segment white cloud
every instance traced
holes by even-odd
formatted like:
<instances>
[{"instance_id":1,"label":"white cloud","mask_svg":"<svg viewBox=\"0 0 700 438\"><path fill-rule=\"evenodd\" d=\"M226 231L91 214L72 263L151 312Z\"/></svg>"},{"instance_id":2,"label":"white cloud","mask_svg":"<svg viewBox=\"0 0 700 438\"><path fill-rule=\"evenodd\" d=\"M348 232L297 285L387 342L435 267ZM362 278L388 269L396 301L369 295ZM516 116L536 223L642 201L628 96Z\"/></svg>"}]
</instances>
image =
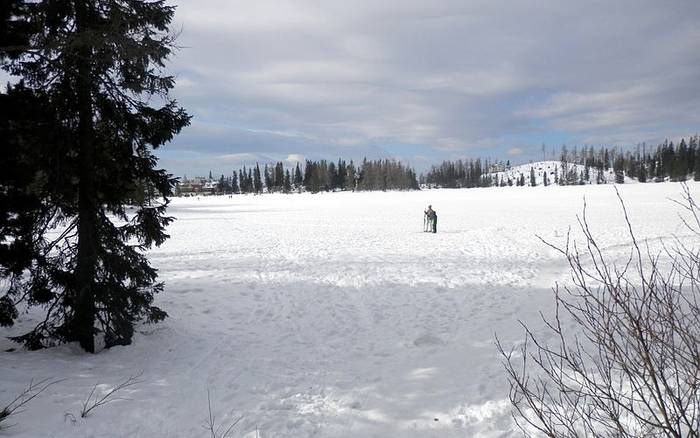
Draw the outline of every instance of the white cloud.
<instances>
[{"instance_id":1,"label":"white cloud","mask_svg":"<svg viewBox=\"0 0 700 438\"><path fill-rule=\"evenodd\" d=\"M516 156L521 155L523 154L523 150L521 148L515 147L514 148L510 148L507 152L508 155L511 156Z\"/></svg>"},{"instance_id":2,"label":"white cloud","mask_svg":"<svg viewBox=\"0 0 700 438\"><path fill-rule=\"evenodd\" d=\"M298 163L304 163L305 159L304 155L298 154L289 154L285 160L287 164L295 165Z\"/></svg>"}]
</instances>

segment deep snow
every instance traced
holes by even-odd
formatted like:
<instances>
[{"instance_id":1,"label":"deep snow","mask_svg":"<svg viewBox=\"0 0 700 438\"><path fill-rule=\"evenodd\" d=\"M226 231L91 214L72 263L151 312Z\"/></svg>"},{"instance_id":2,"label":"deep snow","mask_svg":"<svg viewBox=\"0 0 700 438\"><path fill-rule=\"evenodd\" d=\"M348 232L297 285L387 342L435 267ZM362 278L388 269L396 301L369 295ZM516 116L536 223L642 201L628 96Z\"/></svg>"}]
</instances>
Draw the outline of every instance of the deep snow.
<instances>
[{"instance_id":1,"label":"deep snow","mask_svg":"<svg viewBox=\"0 0 700 438\"><path fill-rule=\"evenodd\" d=\"M169 213L178 218L169 229L172 239L149 254L167 286L156 302L171 315L163 324L141 327L132 345L86 355L71 344L38 352L0 352L0 405L14 396L30 379L61 378L65 380L51 387L11 421L17 425L0 435L16 437L206 437L207 389L219 424L244 416L231 436L262 437L516 437L507 400L507 384L494 343L494 332L509 346L523 339L519 319L541 328L537 311L552 311L551 286L567 277L565 259L538 241L536 235L560 244L582 208L584 194L593 231L611 257L623 257L629 249L626 227L612 185L562 187L523 187L388 193L337 193L189 198L173 200ZM678 183L619 185L639 240L687 235L676 214L681 209L668 199L681 197ZM142 382L120 395L124 398L100 408L85 419L78 417L82 403L97 382L99 392L139 372ZM431 203L439 215L437 234L423 233L422 210ZM15 328L0 331L3 336L19 333L36 315L28 313ZM2 338L2 351L14 345ZM697 194L700 186L691 182L691 191Z\"/></svg>"}]
</instances>

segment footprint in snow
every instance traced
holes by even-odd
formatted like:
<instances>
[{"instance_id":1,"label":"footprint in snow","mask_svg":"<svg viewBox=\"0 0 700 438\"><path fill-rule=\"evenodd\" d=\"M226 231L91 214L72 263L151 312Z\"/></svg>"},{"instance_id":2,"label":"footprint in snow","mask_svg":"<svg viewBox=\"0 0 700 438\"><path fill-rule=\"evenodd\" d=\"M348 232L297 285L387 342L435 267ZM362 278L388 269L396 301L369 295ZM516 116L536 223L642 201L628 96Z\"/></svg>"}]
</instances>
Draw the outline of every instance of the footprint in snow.
<instances>
[{"instance_id":1,"label":"footprint in snow","mask_svg":"<svg viewBox=\"0 0 700 438\"><path fill-rule=\"evenodd\" d=\"M413 345L417 347L433 346L438 345L444 345L446 342L439 337L431 333L427 333L420 336L413 341Z\"/></svg>"}]
</instances>

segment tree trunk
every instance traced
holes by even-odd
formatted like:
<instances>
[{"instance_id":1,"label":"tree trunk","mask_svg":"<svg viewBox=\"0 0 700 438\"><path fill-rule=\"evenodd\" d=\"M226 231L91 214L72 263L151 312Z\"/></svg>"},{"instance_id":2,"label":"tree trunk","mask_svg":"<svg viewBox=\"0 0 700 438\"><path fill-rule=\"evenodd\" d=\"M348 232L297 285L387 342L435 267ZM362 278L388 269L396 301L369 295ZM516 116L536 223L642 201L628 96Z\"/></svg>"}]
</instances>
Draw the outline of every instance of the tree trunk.
<instances>
[{"instance_id":1,"label":"tree trunk","mask_svg":"<svg viewBox=\"0 0 700 438\"><path fill-rule=\"evenodd\" d=\"M80 0L75 2L76 24L81 46L78 50L76 88L79 122L79 175L78 248L75 291L74 313L71 330L73 339L78 341L83 349L91 353L95 351L94 345L95 303L94 293L97 253L97 204L94 180L94 160L95 146L91 84L91 71L90 62L92 51L85 34L88 6Z\"/></svg>"}]
</instances>

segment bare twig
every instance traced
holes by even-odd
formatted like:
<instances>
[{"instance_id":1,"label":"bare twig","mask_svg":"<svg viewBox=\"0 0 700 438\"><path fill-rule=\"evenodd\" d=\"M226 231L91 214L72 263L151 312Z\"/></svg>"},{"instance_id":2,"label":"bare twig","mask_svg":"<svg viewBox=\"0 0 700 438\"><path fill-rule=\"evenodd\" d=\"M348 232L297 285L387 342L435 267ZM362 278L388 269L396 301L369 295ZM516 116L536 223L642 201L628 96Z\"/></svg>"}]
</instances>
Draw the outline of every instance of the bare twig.
<instances>
[{"instance_id":1,"label":"bare twig","mask_svg":"<svg viewBox=\"0 0 700 438\"><path fill-rule=\"evenodd\" d=\"M526 326L524 343L517 349L505 349L497 337L496 341L510 384L510 395L515 422L527 436L570 437L588 436L700 438L700 307L697 302L700 291L700 242L678 241L671 248L662 242L663 251L654 254L647 244L643 249L635 235L628 212L621 196L616 190L627 228L631 249L620 265L607 259L591 231L585 212L578 220L586 242L580 253L576 243L558 247L540 239L565 257L569 264L573 287L554 287L556 310L553 320L543 319L553 341L546 342ZM684 184L682 205L692 219L682 221L694 236L700 237L700 210ZM577 331L569 334L561 321L564 317L576 323Z\"/></svg>"},{"instance_id":2,"label":"bare twig","mask_svg":"<svg viewBox=\"0 0 700 438\"><path fill-rule=\"evenodd\" d=\"M24 390L23 390L11 401L0 410L0 430L5 430L15 425L13 424L4 424L8 419L10 417L24 411L21 409L51 386L64 380L62 379L51 379L47 378L36 382L32 379Z\"/></svg>"},{"instance_id":3,"label":"bare twig","mask_svg":"<svg viewBox=\"0 0 700 438\"><path fill-rule=\"evenodd\" d=\"M101 397L98 397L95 393L99 384L94 384L88 397L85 401L81 410L81 417L85 418L90 412L99 407L107 404L113 401L123 400L119 398L113 398L112 396L121 390L144 382L138 379L144 374L140 373L136 375L132 375L108 391Z\"/></svg>"},{"instance_id":4,"label":"bare twig","mask_svg":"<svg viewBox=\"0 0 700 438\"><path fill-rule=\"evenodd\" d=\"M241 416L232 421L227 427L225 423L217 426L216 422L216 418L213 413L211 404L210 391L207 387L208 414L208 418L205 423L205 427L210 433L210 438L227 438L232 429L242 420L243 416Z\"/></svg>"}]
</instances>

